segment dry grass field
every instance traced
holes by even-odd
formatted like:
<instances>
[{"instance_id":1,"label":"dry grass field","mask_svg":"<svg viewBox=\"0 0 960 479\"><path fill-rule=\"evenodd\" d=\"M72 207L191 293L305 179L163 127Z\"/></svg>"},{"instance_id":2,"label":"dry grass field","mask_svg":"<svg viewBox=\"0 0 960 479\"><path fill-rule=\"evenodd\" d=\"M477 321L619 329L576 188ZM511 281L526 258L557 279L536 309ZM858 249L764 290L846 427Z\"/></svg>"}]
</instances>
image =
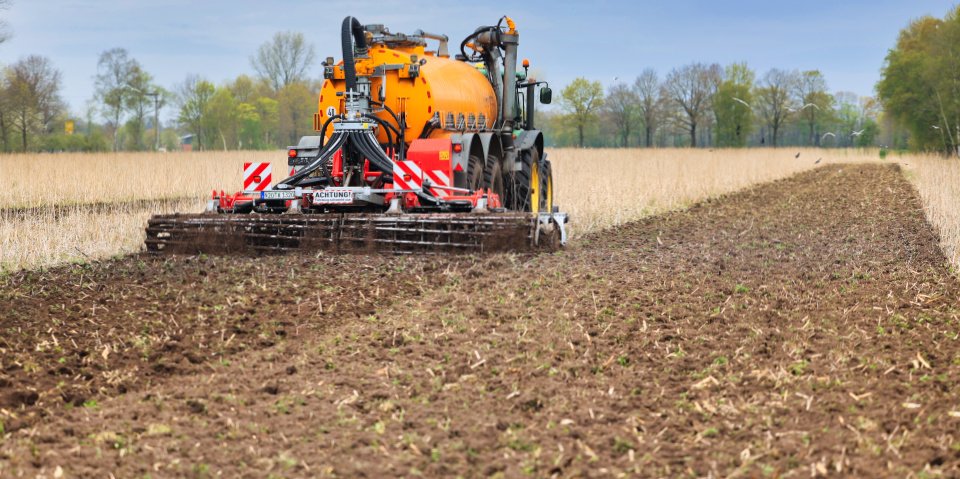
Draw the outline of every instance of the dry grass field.
<instances>
[{"instance_id":1,"label":"dry grass field","mask_svg":"<svg viewBox=\"0 0 960 479\"><path fill-rule=\"evenodd\" d=\"M244 161L273 161L275 179L286 170L283 154L279 152L242 152L28 155L0 156L0 180L9 188L0 200L0 270L41 267L72 261L88 261L137 251L142 247L144 222L152 213L198 212L212 189L237 191ZM572 215L572 238L649 215L678 208L712 197L828 164L880 161L875 151L792 149L710 150L670 149L603 150L553 149L547 152L554 166L556 203ZM945 251L955 264L960 261L960 214L957 207L960 190L960 165L933 157L913 156L887 160L904 163L924 199L928 216L943 234Z\"/></svg>"},{"instance_id":2,"label":"dry grass field","mask_svg":"<svg viewBox=\"0 0 960 479\"><path fill-rule=\"evenodd\" d=\"M907 172L907 176L917 188L922 199L927 218L937 229L941 237L941 246L945 254L955 267L960 267L960 161L943 159L942 157L916 155L899 159Z\"/></svg>"}]
</instances>

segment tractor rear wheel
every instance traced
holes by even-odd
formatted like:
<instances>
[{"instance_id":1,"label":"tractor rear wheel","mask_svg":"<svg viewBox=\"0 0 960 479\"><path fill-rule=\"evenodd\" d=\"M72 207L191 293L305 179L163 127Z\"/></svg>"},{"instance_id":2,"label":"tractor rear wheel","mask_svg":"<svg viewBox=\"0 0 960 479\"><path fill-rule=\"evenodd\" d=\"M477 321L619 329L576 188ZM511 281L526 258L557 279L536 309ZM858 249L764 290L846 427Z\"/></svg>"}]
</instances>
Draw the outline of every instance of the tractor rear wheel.
<instances>
[{"instance_id":1,"label":"tractor rear wheel","mask_svg":"<svg viewBox=\"0 0 960 479\"><path fill-rule=\"evenodd\" d=\"M541 186L541 211L550 213L553 212L554 201L553 198L553 188L552 167L550 161L543 161L540 168Z\"/></svg>"},{"instance_id":2,"label":"tractor rear wheel","mask_svg":"<svg viewBox=\"0 0 960 479\"><path fill-rule=\"evenodd\" d=\"M541 211L543 196L543 183L539 160L540 155L535 147L521 152L520 157L521 169L509 174L509 185L507 203L508 207L513 210L537 213Z\"/></svg>"},{"instance_id":3,"label":"tractor rear wheel","mask_svg":"<svg viewBox=\"0 0 960 479\"><path fill-rule=\"evenodd\" d=\"M470 155L468 161L466 180L467 179L466 188L472 191L476 191L484 187L484 171L485 167L484 162L478 155Z\"/></svg>"},{"instance_id":4,"label":"tractor rear wheel","mask_svg":"<svg viewBox=\"0 0 960 479\"><path fill-rule=\"evenodd\" d=\"M502 166L502 162L500 158L493 155L488 156L484 170L482 187L499 196L501 202L506 202L505 195L506 191Z\"/></svg>"}]
</instances>

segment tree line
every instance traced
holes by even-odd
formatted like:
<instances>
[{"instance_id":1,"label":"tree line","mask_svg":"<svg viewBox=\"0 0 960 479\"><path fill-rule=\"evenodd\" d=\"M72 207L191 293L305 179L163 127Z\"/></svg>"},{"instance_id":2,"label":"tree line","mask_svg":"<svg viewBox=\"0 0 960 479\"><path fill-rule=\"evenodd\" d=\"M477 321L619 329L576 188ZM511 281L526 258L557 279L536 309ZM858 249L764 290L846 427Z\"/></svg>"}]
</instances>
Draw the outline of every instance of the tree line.
<instances>
[{"instance_id":1,"label":"tree line","mask_svg":"<svg viewBox=\"0 0 960 479\"><path fill-rule=\"evenodd\" d=\"M720 64L692 63L672 69L663 76L650 67L629 81L616 81L606 88L598 81L579 77L562 89L558 108L542 112L540 124L553 146L606 147L716 147L781 146L848 147L880 146L960 154L960 7L954 7L944 18L922 17L906 26L886 58L875 97L832 91L822 71L771 69L760 75L746 63ZM310 134L321 81L307 74L316 61L315 49L298 32L279 32L249 57L253 72L219 84L193 74L169 89L157 84L153 76L122 47L103 51L98 60L94 96L79 115L69 113L61 95L61 72L46 57L30 55L0 69L0 151L85 151L177 149L184 135L192 135L193 149L273 149L295 144L300 136ZM160 111L175 111L175 121L159 122ZM0 45L11 34L0 18ZM1 11L10 0L0 0Z\"/></svg>"},{"instance_id":2,"label":"tree line","mask_svg":"<svg viewBox=\"0 0 960 479\"><path fill-rule=\"evenodd\" d=\"M280 32L260 47L250 59L255 75L243 75L219 85L192 74L169 90L159 85L145 68L122 47L102 52L98 60L94 95L80 116L70 114L61 95L62 75L46 57L31 55L3 68L0 77L0 150L7 152L20 151L138 151L179 148L184 135L190 135L193 149L273 149L295 144L300 136L310 134L321 82L307 76L316 59L314 48L305 41L302 33ZM164 125L159 114L171 108L176 114L175 122Z\"/></svg>"},{"instance_id":3,"label":"tree line","mask_svg":"<svg viewBox=\"0 0 960 479\"><path fill-rule=\"evenodd\" d=\"M901 31L895 46L887 55L877 91L885 110L903 130L901 134L913 149L932 151L936 150L960 156L960 6L956 6L942 19L926 16L913 21Z\"/></svg>"},{"instance_id":4,"label":"tree line","mask_svg":"<svg viewBox=\"0 0 960 479\"><path fill-rule=\"evenodd\" d=\"M692 63L673 69L663 78L653 69L645 69L630 83L620 81L605 89L599 81L578 77L561 91L560 111L548 115L544 124L555 145L587 147L652 147L656 146L729 147L794 145L836 147L860 147L874 145L881 141L882 112L876 99L845 92L830 92L825 76L818 70L803 71L772 69L760 77L745 63L736 63L723 67L717 64Z\"/></svg>"}]
</instances>

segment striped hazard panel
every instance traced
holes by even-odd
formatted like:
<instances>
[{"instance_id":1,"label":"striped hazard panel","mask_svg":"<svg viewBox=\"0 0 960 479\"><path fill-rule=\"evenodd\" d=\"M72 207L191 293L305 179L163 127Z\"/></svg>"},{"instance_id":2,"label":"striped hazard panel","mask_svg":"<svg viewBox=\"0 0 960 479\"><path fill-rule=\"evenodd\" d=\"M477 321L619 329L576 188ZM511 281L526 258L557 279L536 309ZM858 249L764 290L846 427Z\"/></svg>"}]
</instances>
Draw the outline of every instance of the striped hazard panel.
<instances>
[{"instance_id":1,"label":"striped hazard panel","mask_svg":"<svg viewBox=\"0 0 960 479\"><path fill-rule=\"evenodd\" d=\"M243 191L261 191L267 188L272 181L272 176L271 172L272 166L268 161L263 163L244 163L243 186Z\"/></svg>"},{"instance_id":2,"label":"striped hazard panel","mask_svg":"<svg viewBox=\"0 0 960 479\"><path fill-rule=\"evenodd\" d=\"M405 160L394 162L394 188L400 190L418 190L423 187L424 175L431 185L450 187L450 177L441 170L422 170L415 161ZM449 190L438 188L430 188L429 193L439 198L445 198L450 195Z\"/></svg>"}]
</instances>

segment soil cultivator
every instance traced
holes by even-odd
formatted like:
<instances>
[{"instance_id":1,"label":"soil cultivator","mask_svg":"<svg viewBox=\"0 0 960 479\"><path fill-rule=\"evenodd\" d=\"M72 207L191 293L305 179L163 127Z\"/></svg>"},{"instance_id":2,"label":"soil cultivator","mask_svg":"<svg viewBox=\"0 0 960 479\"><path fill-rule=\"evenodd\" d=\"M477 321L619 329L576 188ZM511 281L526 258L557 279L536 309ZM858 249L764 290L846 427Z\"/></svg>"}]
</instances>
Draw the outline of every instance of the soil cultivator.
<instances>
[{"instance_id":1,"label":"soil cultivator","mask_svg":"<svg viewBox=\"0 0 960 479\"><path fill-rule=\"evenodd\" d=\"M381 251L394 253L518 251L538 248L555 249L565 244L567 216L554 206L552 173L541 132L535 128L535 99L549 104L552 94L548 85L528 77L529 61L522 60L523 71L517 71L518 31L510 17L503 17L496 25L480 27L461 42L458 54L450 58L447 36L417 30L412 34L392 33L382 25L363 25L351 16L342 23L343 61L335 63L332 57L324 60L324 81L314 119L315 136L304 137L288 151L289 176L273 185L270 163L244 164L244 190L232 195L214 192L204 214L157 215L149 220L146 243L148 251L162 253L278 252L302 249L341 251ZM427 40L438 41L437 50L427 50Z\"/></svg>"}]
</instances>

